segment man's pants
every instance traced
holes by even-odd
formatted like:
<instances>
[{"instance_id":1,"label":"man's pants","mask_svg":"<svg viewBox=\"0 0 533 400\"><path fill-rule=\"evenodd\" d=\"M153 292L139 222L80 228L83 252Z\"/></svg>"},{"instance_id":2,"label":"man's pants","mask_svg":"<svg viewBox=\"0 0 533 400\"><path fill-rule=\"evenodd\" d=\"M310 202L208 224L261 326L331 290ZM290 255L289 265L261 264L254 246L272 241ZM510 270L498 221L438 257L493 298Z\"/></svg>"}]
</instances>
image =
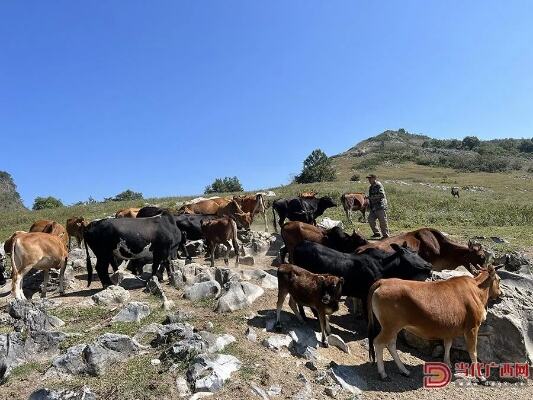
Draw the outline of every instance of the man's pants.
<instances>
[{"instance_id":1,"label":"man's pants","mask_svg":"<svg viewBox=\"0 0 533 400\"><path fill-rule=\"evenodd\" d=\"M380 227L382 236L387 237L389 236L389 231L387 217L386 210L382 209L376 210L371 210L368 216L368 221L372 230L375 235L379 235L379 231L377 225L378 219Z\"/></svg>"}]
</instances>

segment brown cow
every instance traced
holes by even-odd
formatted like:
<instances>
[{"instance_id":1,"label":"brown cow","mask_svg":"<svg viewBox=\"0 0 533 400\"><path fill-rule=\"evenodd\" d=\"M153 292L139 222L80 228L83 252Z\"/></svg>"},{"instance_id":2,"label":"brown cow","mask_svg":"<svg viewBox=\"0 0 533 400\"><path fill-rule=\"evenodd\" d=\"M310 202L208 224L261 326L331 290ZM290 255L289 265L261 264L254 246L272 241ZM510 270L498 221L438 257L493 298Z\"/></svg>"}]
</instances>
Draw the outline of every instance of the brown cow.
<instances>
[{"instance_id":1,"label":"brown cow","mask_svg":"<svg viewBox=\"0 0 533 400\"><path fill-rule=\"evenodd\" d=\"M139 207L132 207L128 208L122 209L116 212L115 217L116 218L136 218L136 217L138 213L141 208Z\"/></svg>"},{"instance_id":2,"label":"brown cow","mask_svg":"<svg viewBox=\"0 0 533 400\"><path fill-rule=\"evenodd\" d=\"M383 363L383 350L386 346L404 376L409 376L409 372L402 363L396 351L396 338L399 331L405 329L419 337L432 340L440 339L444 340L444 362L450 366L450 348L455 337L464 336L469 354L473 364L477 363L477 337L480 324L487 318L486 306L489 298L496 299L502 294L499 285L500 278L496 274L497 267L490 266L477 272L476 278L466 276L454 277L447 280L434 282L425 282L394 279L383 279L376 282L371 288L368 296L369 344L369 354L372 362L377 357L377 367L381 379L387 379ZM374 314L381 327L379 334L375 337L374 324Z\"/></svg>"},{"instance_id":3,"label":"brown cow","mask_svg":"<svg viewBox=\"0 0 533 400\"><path fill-rule=\"evenodd\" d=\"M33 223L29 231L31 233L39 232L46 233L59 237L64 244L66 249L68 245L68 235L66 230L63 225L54 221L50 220L39 220Z\"/></svg>"},{"instance_id":4,"label":"brown cow","mask_svg":"<svg viewBox=\"0 0 533 400\"><path fill-rule=\"evenodd\" d=\"M268 226L266 212L266 208L264 198L262 193L258 193L255 195L248 195L234 196L233 199L240 207L243 212L247 212L251 214L252 221L256 214L261 214L264 220L265 226L265 231L268 232Z\"/></svg>"},{"instance_id":5,"label":"brown cow","mask_svg":"<svg viewBox=\"0 0 533 400\"><path fill-rule=\"evenodd\" d=\"M234 199L220 198L216 199L209 199L200 201L196 203L182 206L177 213L182 214L191 214L212 215L216 215L220 217L227 216L234 218L238 225L248 230L252 222L252 218L249 212L243 212L238 203Z\"/></svg>"},{"instance_id":6,"label":"brown cow","mask_svg":"<svg viewBox=\"0 0 533 400\"><path fill-rule=\"evenodd\" d=\"M281 330L280 313L287 294L290 294L289 305L301 323L303 319L298 310L297 305L310 307L318 313L322 336L322 342L325 347L329 347L326 338L326 334L332 334L327 316L339 310L338 304L342 293L343 278L325 274L315 274L297 266L290 264L281 264L277 271L278 283L278 294L276 320L276 329Z\"/></svg>"},{"instance_id":7,"label":"brown cow","mask_svg":"<svg viewBox=\"0 0 533 400\"><path fill-rule=\"evenodd\" d=\"M50 234L39 232L28 233L22 232L17 232L10 238L11 244L12 291L16 299L25 299L22 287L22 281L25 274L33 268L43 270L44 278L42 286L41 297L46 297L47 288L49 277L49 268L60 268L60 277L59 290L60 294L64 294L64 275L68 254L65 246L61 238Z\"/></svg>"},{"instance_id":8,"label":"brown cow","mask_svg":"<svg viewBox=\"0 0 533 400\"><path fill-rule=\"evenodd\" d=\"M203 219L201 222L201 227L202 233L205 239L210 252L211 267L214 267L214 255L217 244L221 243L225 245L227 249L224 260L224 261L227 266L229 262L228 259L231 247L229 241L232 241L236 257L236 261L235 265L238 266L239 262L239 248L237 238L237 226L235 221L229 217L221 217L223 218L211 219L213 220Z\"/></svg>"},{"instance_id":9,"label":"brown cow","mask_svg":"<svg viewBox=\"0 0 533 400\"><path fill-rule=\"evenodd\" d=\"M76 238L77 243L79 248L81 248L81 244L83 240L83 232L85 227L89 222L82 217L73 217L66 220L66 229L68 236L68 249L70 252L71 245L71 241L72 237Z\"/></svg>"},{"instance_id":10,"label":"brown cow","mask_svg":"<svg viewBox=\"0 0 533 400\"><path fill-rule=\"evenodd\" d=\"M298 197L301 198L308 198L306 199L316 198L316 197L318 193L313 191L308 191L310 192L302 192L298 194Z\"/></svg>"},{"instance_id":11,"label":"brown cow","mask_svg":"<svg viewBox=\"0 0 533 400\"><path fill-rule=\"evenodd\" d=\"M401 245L406 242L409 249L417 252L425 260L432 264L434 270L439 271L443 269L454 269L461 265L466 267L470 265L486 265L489 261L489 255L485 252L480 244L476 244L469 242L468 246L457 243L451 240L438 230L430 228L422 228L417 230L404 233L375 242L371 242L358 248L356 252L361 253L370 248L374 248L389 252L394 252L390 245L394 243Z\"/></svg>"},{"instance_id":12,"label":"brown cow","mask_svg":"<svg viewBox=\"0 0 533 400\"><path fill-rule=\"evenodd\" d=\"M362 215L361 221L366 223L366 211L368 207L368 200L364 193L344 193L341 197L341 202L345 211L347 219L352 223L351 214L354 211L360 211Z\"/></svg>"},{"instance_id":13,"label":"brown cow","mask_svg":"<svg viewBox=\"0 0 533 400\"><path fill-rule=\"evenodd\" d=\"M288 252L289 256L289 262L292 262L293 250L297 245L305 240L316 242L342 252L353 252L362 245L368 243L363 237L354 231L351 235L344 233L341 228L335 227L328 230L309 224L297 221L291 221L284 224L281 233L284 242L284 246L280 251L281 263L285 262L285 257Z\"/></svg>"}]
</instances>

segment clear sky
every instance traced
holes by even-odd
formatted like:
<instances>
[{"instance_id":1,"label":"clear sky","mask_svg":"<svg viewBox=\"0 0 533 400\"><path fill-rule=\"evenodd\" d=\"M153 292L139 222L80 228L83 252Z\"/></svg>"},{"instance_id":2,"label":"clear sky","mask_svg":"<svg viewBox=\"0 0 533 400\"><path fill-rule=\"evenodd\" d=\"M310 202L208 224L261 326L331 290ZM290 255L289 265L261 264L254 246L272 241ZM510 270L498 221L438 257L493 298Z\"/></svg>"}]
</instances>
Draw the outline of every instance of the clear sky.
<instances>
[{"instance_id":1,"label":"clear sky","mask_svg":"<svg viewBox=\"0 0 533 400\"><path fill-rule=\"evenodd\" d=\"M401 128L436 137L461 137L474 134L482 138L533 137L533 1L519 1L369 1L258 1L177 1L58 1L0 1L0 170L11 172L26 205L31 205L36 195L53 195L68 203L93 197L99 199L129 188L154 196L200 193L215 177L238 176L246 189L258 189L288 183L291 174L298 173L304 158L316 147L331 155L343 151L363 139L389 129Z\"/></svg>"}]
</instances>

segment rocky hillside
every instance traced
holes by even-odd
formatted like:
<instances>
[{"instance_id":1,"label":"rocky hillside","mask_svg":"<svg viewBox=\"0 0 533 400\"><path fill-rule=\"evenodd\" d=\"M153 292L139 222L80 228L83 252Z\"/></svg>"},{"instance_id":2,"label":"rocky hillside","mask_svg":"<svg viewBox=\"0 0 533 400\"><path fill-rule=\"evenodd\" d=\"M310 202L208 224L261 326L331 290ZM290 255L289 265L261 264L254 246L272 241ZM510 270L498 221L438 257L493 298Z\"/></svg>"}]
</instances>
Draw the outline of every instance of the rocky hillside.
<instances>
[{"instance_id":1,"label":"rocky hillside","mask_svg":"<svg viewBox=\"0 0 533 400\"><path fill-rule=\"evenodd\" d=\"M522 171L533 172L533 139L499 139L484 141L474 136L468 136L462 139L434 139L424 135L410 133L402 129L395 131L389 130L363 141L334 158L356 158L355 169L372 168L378 165L394 163L413 162L419 165L438 167L446 167L467 172L489 172Z\"/></svg>"},{"instance_id":2,"label":"rocky hillside","mask_svg":"<svg viewBox=\"0 0 533 400\"><path fill-rule=\"evenodd\" d=\"M25 209L20 196L16 189L16 186L10 174L4 171L0 171L0 211L9 211Z\"/></svg>"}]
</instances>

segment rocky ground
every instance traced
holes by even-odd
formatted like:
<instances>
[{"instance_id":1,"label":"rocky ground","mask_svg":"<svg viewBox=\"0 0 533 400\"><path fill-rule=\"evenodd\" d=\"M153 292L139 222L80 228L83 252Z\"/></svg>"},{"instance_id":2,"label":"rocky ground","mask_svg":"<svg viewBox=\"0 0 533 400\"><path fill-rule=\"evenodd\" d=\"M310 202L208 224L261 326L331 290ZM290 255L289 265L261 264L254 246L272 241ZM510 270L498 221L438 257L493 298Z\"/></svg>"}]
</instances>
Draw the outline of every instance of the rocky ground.
<instances>
[{"instance_id":1,"label":"rocky ground","mask_svg":"<svg viewBox=\"0 0 533 400\"><path fill-rule=\"evenodd\" d=\"M438 346L410 342L416 349L403 342L399 345L401 358L413 374L408 378L401 376L389 356L385 366L393 381L380 382L375 365L369 363L365 324L354 317L345 305L331 319L333 334L329 348L321 347L317 341L318 323L311 315L307 325L298 324L286 304L282 315L283 331L279 333L273 330L277 292L275 270L272 264L279 246L279 238L258 234L240 237L246 252L245 265L227 267L218 259L214 270L199 254L188 266L180 260L174 263L175 271L168 280L144 282L123 271L113 276L118 285L101 292L98 281L87 289L83 253L75 249L70 256L71 272L68 276L70 286L65 296L58 296L54 284L46 300L40 300L38 292L32 296L33 302L13 301L9 295L10 282L0 290L0 353L1 399L157 399L210 397L217 399L352 399L412 398L443 399L462 398L483 399L510 398L525 399L533 395L531 381L516 383L492 381L493 386L483 386L458 380L443 389L423 389L422 365L426 361L438 361ZM500 355L494 349L521 354L528 351L529 342L513 344L523 332L518 325L530 330L531 307L527 302L532 293L528 282L518 279L519 284L507 283L512 299L524 296L523 303L507 300L495 306L491 314L500 340L481 341L480 345L491 349L491 358ZM39 279L28 279L27 296L38 290ZM457 359L465 355L458 350L451 355ZM512 321L507 326L500 321Z\"/></svg>"}]
</instances>

